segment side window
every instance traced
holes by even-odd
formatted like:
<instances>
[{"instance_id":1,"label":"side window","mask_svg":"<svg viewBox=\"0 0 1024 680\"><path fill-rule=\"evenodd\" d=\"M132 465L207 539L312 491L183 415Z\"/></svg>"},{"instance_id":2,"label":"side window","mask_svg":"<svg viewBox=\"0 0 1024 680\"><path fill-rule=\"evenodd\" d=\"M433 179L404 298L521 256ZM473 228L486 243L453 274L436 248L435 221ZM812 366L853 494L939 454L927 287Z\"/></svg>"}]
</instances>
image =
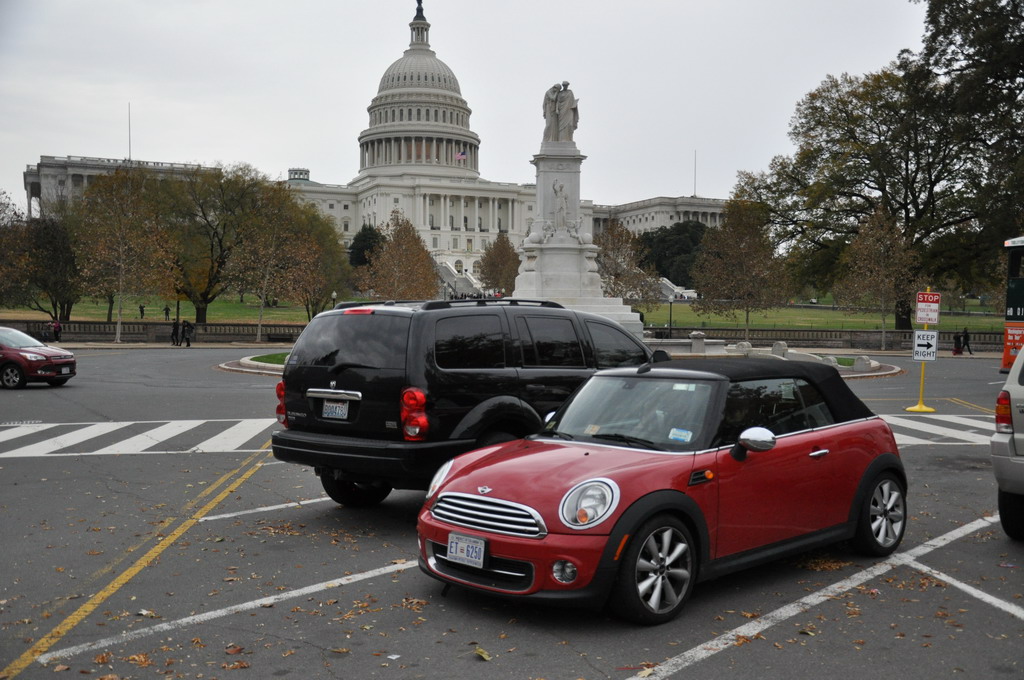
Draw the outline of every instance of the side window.
<instances>
[{"instance_id":1,"label":"side window","mask_svg":"<svg viewBox=\"0 0 1024 680\"><path fill-rule=\"evenodd\" d=\"M640 365L646 362L647 356L642 346L630 335L617 327L593 321L587 320L586 324L594 343L595 355L598 368Z\"/></svg>"},{"instance_id":2,"label":"side window","mask_svg":"<svg viewBox=\"0 0 1024 680\"><path fill-rule=\"evenodd\" d=\"M524 348L524 366L553 366L583 368L585 364L581 344L571 320L566 318L544 317L526 317L522 319L527 327L533 346L528 350Z\"/></svg>"},{"instance_id":3,"label":"side window","mask_svg":"<svg viewBox=\"0 0 1024 680\"><path fill-rule=\"evenodd\" d=\"M435 361L440 368L453 369L482 368L505 368L504 345L504 338L499 317L495 315L465 315L441 319L437 322L435 330Z\"/></svg>"},{"instance_id":4,"label":"side window","mask_svg":"<svg viewBox=\"0 0 1024 680\"><path fill-rule=\"evenodd\" d=\"M767 380L733 383L728 391L723 419L717 440L717 444L730 444L735 442L744 428L756 426L766 427L777 436L832 424L834 419L819 391L812 385L801 379L784 378Z\"/></svg>"}]
</instances>

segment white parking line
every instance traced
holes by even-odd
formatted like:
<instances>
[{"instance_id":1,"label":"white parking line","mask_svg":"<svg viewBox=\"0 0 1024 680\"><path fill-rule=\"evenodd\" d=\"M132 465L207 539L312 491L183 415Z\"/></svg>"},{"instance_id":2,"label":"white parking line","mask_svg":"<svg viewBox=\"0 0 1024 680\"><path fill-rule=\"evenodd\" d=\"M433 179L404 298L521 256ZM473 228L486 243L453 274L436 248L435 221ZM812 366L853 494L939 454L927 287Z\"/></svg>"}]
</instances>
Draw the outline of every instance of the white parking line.
<instances>
[{"instance_id":1,"label":"white parking line","mask_svg":"<svg viewBox=\"0 0 1024 680\"><path fill-rule=\"evenodd\" d=\"M200 523L213 520L228 519L243 515L259 513L287 508L297 507L332 500L328 497L322 497L314 499L299 501L276 505L257 508L230 513L203 517L199 519Z\"/></svg>"},{"instance_id":2,"label":"white parking line","mask_svg":"<svg viewBox=\"0 0 1024 680\"><path fill-rule=\"evenodd\" d=\"M54 660L66 658L88 652L100 650L159 633L176 630L230 615L273 605L293 598L306 596L319 592L414 567L416 562L408 563L403 562L334 580L323 582L302 588L212 611L140 629L125 631L120 634L89 643L82 644L43 654L36 659L39 663L45 665Z\"/></svg>"},{"instance_id":3,"label":"white parking line","mask_svg":"<svg viewBox=\"0 0 1024 680\"><path fill-rule=\"evenodd\" d=\"M915 558L947 545L957 539L987 528L999 518L995 517L981 518L903 553L896 554L884 561L874 565L843 580L766 614L751 622L718 636L660 664L644 675L634 675L628 680L655 679L667 678L724 650L734 647L741 637L750 638L775 625L805 612L809 609L883 574L898 566L907 566L919 568ZM986 595L985 602L996 599Z\"/></svg>"}]
</instances>

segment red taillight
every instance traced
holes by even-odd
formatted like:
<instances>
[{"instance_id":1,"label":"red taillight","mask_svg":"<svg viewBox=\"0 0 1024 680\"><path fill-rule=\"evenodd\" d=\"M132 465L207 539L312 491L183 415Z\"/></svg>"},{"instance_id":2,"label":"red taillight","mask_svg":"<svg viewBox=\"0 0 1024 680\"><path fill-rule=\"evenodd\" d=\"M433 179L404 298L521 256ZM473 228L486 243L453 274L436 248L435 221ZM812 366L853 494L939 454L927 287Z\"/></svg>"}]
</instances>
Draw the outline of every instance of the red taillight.
<instances>
[{"instance_id":1,"label":"red taillight","mask_svg":"<svg viewBox=\"0 0 1024 680\"><path fill-rule=\"evenodd\" d=\"M407 441L422 441L426 439L429 428L429 421L425 409L427 400L426 395L420 388L410 387L404 390L401 395L400 414L403 436Z\"/></svg>"},{"instance_id":2,"label":"red taillight","mask_svg":"<svg viewBox=\"0 0 1024 680\"><path fill-rule=\"evenodd\" d=\"M284 381L279 381L277 384L275 389L278 400L278 404L276 408L277 421L286 428L288 427L287 414L285 406L285 385Z\"/></svg>"},{"instance_id":3,"label":"red taillight","mask_svg":"<svg viewBox=\"0 0 1024 680\"><path fill-rule=\"evenodd\" d=\"M374 314L374 310L371 308L350 308L343 311L342 314L346 315L357 314Z\"/></svg>"},{"instance_id":4,"label":"red taillight","mask_svg":"<svg viewBox=\"0 0 1024 680\"><path fill-rule=\"evenodd\" d=\"M1011 410L1011 402L1009 393L1004 390L999 393L996 401L995 416L995 426L996 432L1000 433L1013 434L1013 428Z\"/></svg>"}]
</instances>

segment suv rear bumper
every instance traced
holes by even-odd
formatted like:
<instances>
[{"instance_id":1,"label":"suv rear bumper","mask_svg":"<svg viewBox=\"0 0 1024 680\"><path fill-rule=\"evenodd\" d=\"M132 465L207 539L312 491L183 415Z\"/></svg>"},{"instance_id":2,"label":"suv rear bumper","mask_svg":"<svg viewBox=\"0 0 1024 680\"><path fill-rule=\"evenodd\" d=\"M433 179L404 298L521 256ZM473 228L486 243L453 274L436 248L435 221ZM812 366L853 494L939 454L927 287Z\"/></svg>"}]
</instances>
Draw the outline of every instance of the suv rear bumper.
<instances>
[{"instance_id":1,"label":"suv rear bumper","mask_svg":"<svg viewBox=\"0 0 1024 680\"><path fill-rule=\"evenodd\" d=\"M414 442L387 440L375 440L287 430L272 433L272 449L274 457L284 462L342 471L344 478L354 481L370 481L386 483L394 488L413 489L426 489L435 471L446 461L475 447L476 443L474 439L450 440L435 442Z\"/></svg>"},{"instance_id":2,"label":"suv rear bumper","mask_svg":"<svg viewBox=\"0 0 1024 680\"><path fill-rule=\"evenodd\" d=\"M991 460L998 487L1001 491L1017 494L1024 495L1024 456L1017 455L1014 442L1014 434L995 433L990 442Z\"/></svg>"}]
</instances>

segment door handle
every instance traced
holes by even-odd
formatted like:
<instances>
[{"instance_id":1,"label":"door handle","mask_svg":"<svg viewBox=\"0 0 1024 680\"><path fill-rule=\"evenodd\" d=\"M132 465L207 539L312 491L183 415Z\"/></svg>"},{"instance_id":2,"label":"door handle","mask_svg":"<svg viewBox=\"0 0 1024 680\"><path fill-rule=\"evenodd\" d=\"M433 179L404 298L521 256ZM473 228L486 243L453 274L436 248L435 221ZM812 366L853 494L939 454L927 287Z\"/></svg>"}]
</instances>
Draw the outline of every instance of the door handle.
<instances>
[{"instance_id":1,"label":"door handle","mask_svg":"<svg viewBox=\"0 0 1024 680\"><path fill-rule=\"evenodd\" d=\"M813 451L808 455L813 458L817 458L822 457L829 453L829 449L818 449L820 450Z\"/></svg>"}]
</instances>

